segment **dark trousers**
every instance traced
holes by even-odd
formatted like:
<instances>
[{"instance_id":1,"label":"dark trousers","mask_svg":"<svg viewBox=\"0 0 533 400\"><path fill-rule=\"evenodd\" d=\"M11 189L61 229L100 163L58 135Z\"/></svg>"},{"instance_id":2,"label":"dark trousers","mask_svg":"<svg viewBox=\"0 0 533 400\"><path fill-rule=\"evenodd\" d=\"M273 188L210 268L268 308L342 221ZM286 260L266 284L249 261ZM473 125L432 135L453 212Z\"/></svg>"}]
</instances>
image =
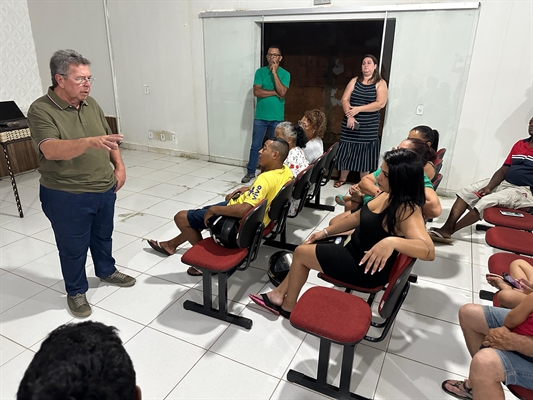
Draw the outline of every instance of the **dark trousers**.
<instances>
[{"instance_id":1,"label":"dark trousers","mask_svg":"<svg viewBox=\"0 0 533 400\"><path fill-rule=\"evenodd\" d=\"M88 283L85 268L88 248L90 249L94 264L96 275L104 279L116 271L115 261L112 255L112 234L114 226L113 218L116 195L113 188L104 193L89 193L73 194L68 192L49 189L40 185L40 197L43 211L51 223L59 253L61 267L67 293L71 296L81 293L85 293L88 289Z\"/></svg>"}]
</instances>

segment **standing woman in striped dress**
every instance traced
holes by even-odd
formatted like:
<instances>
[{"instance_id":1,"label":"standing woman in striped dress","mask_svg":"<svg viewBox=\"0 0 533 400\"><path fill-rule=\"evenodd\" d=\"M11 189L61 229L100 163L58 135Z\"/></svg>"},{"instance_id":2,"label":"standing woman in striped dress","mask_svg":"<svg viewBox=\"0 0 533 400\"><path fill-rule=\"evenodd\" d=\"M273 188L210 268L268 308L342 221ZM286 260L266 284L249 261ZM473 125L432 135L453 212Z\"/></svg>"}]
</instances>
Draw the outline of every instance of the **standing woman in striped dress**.
<instances>
[{"instance_id":1,"label":"standing woman in striped dress","mask_svg":"<svg viewBox=\"0 0 533 400\"><path fill-rule=\"evenodd\" d=\"M378 68L377 60L375 56L368 54L363 58L361 75L352 79L347 85L342 98L342 104L345 115L342 122L341 135L337 157L337 168L341 171L339 180L333 185L338 188L346 182L349 171L359 171L361 178L377 168L379 156L379 145L378 134L380 119L380 110L386 105L388 93L387 84L381 77Z\"/></svg>"}]
</instances>

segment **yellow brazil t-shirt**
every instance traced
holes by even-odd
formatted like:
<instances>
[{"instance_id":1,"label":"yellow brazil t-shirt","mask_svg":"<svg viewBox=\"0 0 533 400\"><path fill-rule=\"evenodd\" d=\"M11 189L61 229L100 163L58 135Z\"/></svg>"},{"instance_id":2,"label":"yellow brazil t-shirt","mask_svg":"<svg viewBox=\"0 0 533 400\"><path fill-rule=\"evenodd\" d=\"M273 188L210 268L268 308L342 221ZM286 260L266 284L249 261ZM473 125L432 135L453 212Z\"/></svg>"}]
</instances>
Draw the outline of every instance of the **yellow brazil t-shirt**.
<instances>
[{"instance_id":1,"label":"yellow brazil t-shirt","mask_svg":"<svg viewBox=\"0 0 533 400\"><path fill-rule=\"evenodd\" d=\"M264 172L258 176L250 190L240 196L234 200L233 199L228 202L228 205L248 203L254 207L266 198L267 200L267 210L275 197L284 184L293 178L291 170L285 165L281 168ZM266 227L269 224L270 220L268 216L268 212L266 212L263 221Z\"/></svg>"}]
</instances>

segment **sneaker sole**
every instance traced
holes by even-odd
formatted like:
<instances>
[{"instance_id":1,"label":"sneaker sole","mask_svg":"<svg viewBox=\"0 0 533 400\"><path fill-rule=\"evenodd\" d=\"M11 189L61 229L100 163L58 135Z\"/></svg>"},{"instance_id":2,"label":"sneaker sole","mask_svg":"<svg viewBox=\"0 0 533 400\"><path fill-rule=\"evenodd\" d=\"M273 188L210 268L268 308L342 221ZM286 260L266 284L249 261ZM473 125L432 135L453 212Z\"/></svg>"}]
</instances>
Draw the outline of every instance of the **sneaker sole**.
<instances>
[{"instance_id":1,"label":"sneaker sole","mask_svg":"<svg viewBox=\"0 0 533 400\"><path fill-rule=\"evenodd\" d=\"M106 280L102 278L100 278L100 281L110 284L115 285L121 287L130 287L136 284L136 280L131 281L133 282L125 283L121 283L111 282Z\"/></svg>"},{"instance_id":2,"label":"sneaker sole","mask_svg":"<svg viewBox=\"0 0 533 400\"><path fill-rule=\"evenodd\" d=\"M85 312L78 312L71 309L70 306L68 308L71 314L79 318L84 318L90 316L92 313L92 308Z\"/></svg>"}]
</instances>

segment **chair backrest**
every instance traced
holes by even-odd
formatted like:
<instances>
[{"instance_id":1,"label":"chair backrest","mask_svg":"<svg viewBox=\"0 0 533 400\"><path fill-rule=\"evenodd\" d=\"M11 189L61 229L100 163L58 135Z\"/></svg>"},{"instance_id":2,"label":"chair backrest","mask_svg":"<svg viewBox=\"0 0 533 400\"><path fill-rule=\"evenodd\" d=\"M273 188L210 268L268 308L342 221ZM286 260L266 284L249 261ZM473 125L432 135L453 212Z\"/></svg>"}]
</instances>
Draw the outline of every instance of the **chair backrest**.
<instances>
[{"instance_id":1,"label":"chair backrest","mask_svg":"<svg viewBox=\"0 0 533 400\"><path fill-rule=\"evenodd\" d=\"M314 163L312 164L313 166L313 171L311 175L310 183L313 184L317 183L317 182L323 175L325 169L325 165L327 160L327 153L324 153L323 155L316 159Z\"/></svg>"},{"instance_id":2,"label":"chair backrest","mask_svg":"<svg viewBox=\"0 0 533 400\"><path fill-rule=\"evenodd\" d=\"M442 160L442 159L444 156L446 152L446 148L442 148L440 149L436 152L436 156L437 158Z\"/></svg>"},{"instance_id":3,"label":"chair backrest","mask_svg":"<svg viewBox=\"0 0 533 400\"><path fill-rule=\"evenodd\" d=\"M298 200L306 197L310 186L310 181L314 167L312 164L298 174L295 180L295 182L292 195L293 199Z\"/></svg>"},{"instance_id":4,"label":"chair backrest","mask_svg":"<svg viewBox=\"0 0 533 400\"><path fill-rule=\"evenodd\" d=\"M249 248L253 244L257 234L258 230L262 231L264 229L263 220L266 210L267 200L265 199L253 208L242 218L241 223L237 237L237 245L241 248Z\"/></svg>"},{"instance_id":5,"label":"chair backrest","mask_svg":"<svg viewBox=\"0 0 533 400\"><path fill-rule=\"evenodd\" d=\"M437 174L432 182L433 187L435 191L436 191L441 181L442 181L443 175L439 173L440 174Z\"/></svg>"},{"instance_id":6,"label":"chair backrest","mask_svg":"<svg viewBox=\"0 0 533 400\"><path fill-rule=\"evenodd\" d=\"M293 190L295 179L291 179L281 188L271 203L270 207L268 211L268 215L271 221L276 222L281 220L285 218L288 212Z\"/></svg>"},{"instance_id":7,"label":"chair backrest","mask_svg":"<svg viewBox=\"0 0 533 400\"><path fill-rule=\"evenodd\" d=\"M441 169L442 169L443 163L442 159L439 159L437 158L434 164L435 173L438 174L439 174Z\"/></svg>"},{"instance_id":8,"label":"chair backrest","mask_svg":"<svg viewBox=\"0 0 533 400\"><path fill-rule=\"evenodd\" d=\"M336 162L336 156L338 149L339 143L337 142L333 144L332 144L326 153L325 170L326 168L327 173L325 173L322 179L321 185L324 186L331 178L332 173Z\"/></svg>"},{"instance_id":9,"label":"chair backrest","mask_svg":"<svg viewBox=\"0 0 533 400\"><path fill-rule=\"evenodd\" d=\"M378 311L381 317L385 319L389 318L393 313L398 311L397 304L401 297L405 287L409 285L408 281L411 271L416 260L401 253L398 255L391 271L388 284L379 304Z\"/></svg>"}]
</instances>

